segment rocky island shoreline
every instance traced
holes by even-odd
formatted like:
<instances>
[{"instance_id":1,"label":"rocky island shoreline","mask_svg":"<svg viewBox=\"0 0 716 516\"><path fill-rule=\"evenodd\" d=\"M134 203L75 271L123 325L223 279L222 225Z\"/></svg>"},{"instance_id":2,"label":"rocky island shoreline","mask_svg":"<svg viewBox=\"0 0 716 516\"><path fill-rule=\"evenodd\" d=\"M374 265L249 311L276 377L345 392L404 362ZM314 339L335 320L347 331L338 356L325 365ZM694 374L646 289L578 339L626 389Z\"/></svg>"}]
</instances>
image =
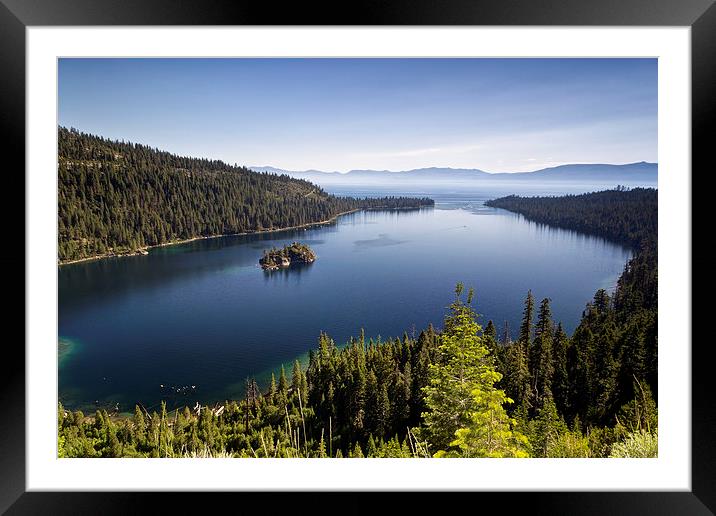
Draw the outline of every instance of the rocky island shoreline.
<instances>
[{"instance_id":1,"label":"rocky island shoreline","mask_svg":"<svg viewBox=\"0 0 716 516\"><path fill-rule=\"evenodd\" d=\"M313 263L316 259L316 254L309 246L294 241L292 244L284 246L282 249L273 248L270 250L265 250L263 255L259 263L263 270L276 270L289 267L295 263Z\"/></svg>"}]
</instances>

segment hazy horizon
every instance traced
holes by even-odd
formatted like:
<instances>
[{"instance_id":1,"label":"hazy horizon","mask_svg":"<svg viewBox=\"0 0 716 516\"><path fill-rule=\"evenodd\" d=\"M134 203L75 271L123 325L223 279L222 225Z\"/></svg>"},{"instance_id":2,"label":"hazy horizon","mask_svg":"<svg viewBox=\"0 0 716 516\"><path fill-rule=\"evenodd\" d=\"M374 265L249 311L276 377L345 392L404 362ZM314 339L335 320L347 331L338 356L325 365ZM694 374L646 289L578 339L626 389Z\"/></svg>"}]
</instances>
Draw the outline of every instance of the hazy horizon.
<instances>
[{"instance_id":1,"label":"hazy horizon","mask_svg":"<svg viewBox=\"0 0 716 516\"><path fill-rule=\"evenodd\" d=\"M244 165L247 169L266 169L271 168L288 172L303 173L310 172L345 175L351 172L364 171L391 173L397 174L419 170L474 170L496 175L508 173L521 173L538 171L550 168L573 165L602 165L615 166L634 165L644 163L649 164L658 165L657 161L651 162L642 160L637 162L615 163L572 162L559 165L554 165L550 167L545 167L521 171L510 171L500 172L488 170L478 167L456 167L435 165L403 170L375 169L362 169L355 168L343 171L311 169L301 170L295 170L285 169L268 164L258 165L260 164Z\"/></svg>"},{"instance_id":2,"label":"hazy horizon","mask_svg":"<svg viewBox=\"0 0 716 516\"><path fill-rule=\"evenodd\" d=\"M144 144L180 155L216 159L249 167L273 167L293 171L315 170L344 173L356 169L403 171L424 168L454 168L477 169L495 173L532 171L567 164L620 164L657 161L657 59L580 59L397 58L297 59L293 58L173 59L62 58L58 65L58 124L109 138Z\"/></svg>"}]
</instances>

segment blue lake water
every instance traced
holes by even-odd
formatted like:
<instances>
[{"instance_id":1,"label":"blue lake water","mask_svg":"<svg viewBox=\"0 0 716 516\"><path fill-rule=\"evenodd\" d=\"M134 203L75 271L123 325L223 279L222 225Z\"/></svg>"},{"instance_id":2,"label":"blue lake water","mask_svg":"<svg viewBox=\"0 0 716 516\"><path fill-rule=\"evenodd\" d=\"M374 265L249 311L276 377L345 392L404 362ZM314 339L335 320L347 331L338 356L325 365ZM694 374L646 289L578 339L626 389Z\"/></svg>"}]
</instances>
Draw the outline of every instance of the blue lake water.
<instances>
[{"instance_id":1,"label":"blue lake water","mask_svg":"<svg viewBox=\"0 0 716 516\"><path fill-rule=\"evenodd\" d=\"M532 223L513 213L483 206L484 200L509 193L556 194L593 190L598 188L556 186L519 191L440 189L406 192L427 194L436 199L436 207L411 211L371 211L344 215L331 225L259 235L225 237L151 249L149 255L107 259L59 267L59 335L63 343L59 374L59 399L70 408L114 407L118 402L122 411L132 410L136 401L153 408L164 398L171 406L220 401L241 396L246 377L256 377L261 384L284 363L289 374L293 359L304 359L323 330L341 344L364 328L367 337L388 337L416 333L431 323L439 328L457 281L476 289L476 307L483 324L492 318L500 330L506 320L514 334L518 327L525 295L530 288L538 300L551 297L554 316L570 333L578 323L582 310L598 288L612 288L630 254L630 250L598 238ZM264 249L296 240L310 245L318 255L316 263L271 273L261 271L257 262ZM339 194L386 194L346 187L332 189Z\"/></svg>"}]
</instances>

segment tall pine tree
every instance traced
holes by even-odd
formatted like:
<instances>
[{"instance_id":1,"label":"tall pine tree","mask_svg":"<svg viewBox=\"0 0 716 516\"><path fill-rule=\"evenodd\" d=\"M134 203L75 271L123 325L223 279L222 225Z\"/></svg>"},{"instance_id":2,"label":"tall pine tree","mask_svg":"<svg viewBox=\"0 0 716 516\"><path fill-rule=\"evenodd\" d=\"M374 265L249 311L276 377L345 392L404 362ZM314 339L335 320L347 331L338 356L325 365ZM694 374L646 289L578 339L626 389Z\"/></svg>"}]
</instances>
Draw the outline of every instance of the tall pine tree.
<instances>
[{"instance_id":1,"label":"tall pine tree","mask_svg":"<svg viewBox=\"0 0 716 516\"><path fill-rule=\"evenodd\" d=\"M430 366L430 384L425 389L427 410L424 414L427 441L435 456L486 457L502 457L525 456L521 446L527 439L513 431L514 422L507 414L503 405L511 402L502 390L497 389L494 384L501 379L492 362L474 311L471 307L472 289L468 294L466 304L461 301L462 283L456 286L456 298L450 307L450 313L445 319L444 330L440 337L439 356L438 362Z\"/></svg>"},{"instance_id":2,"label":"tall pine tree","mask_svg":"<svg viewBox=\"0 0 716 516\"><path fill-rule=\"evenodd\" d=\"M530 361L533 407L535 411L541 409L547 400L552 398L552 383L554 374L553 351L552 351L554 332L549 299L545 297L540 305L535 331L535 337L531 348Z\"/></svg>"}]
</instances>

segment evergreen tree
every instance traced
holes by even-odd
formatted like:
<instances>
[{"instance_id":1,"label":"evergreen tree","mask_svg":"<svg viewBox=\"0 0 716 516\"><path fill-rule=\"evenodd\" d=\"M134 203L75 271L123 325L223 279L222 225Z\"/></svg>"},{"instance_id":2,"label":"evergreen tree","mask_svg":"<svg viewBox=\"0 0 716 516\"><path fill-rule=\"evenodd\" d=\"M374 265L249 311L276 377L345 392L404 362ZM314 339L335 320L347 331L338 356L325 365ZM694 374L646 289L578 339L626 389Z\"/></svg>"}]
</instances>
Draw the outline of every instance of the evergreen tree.
<instances>
[{"instance_id":1,"label":"evergreen tree","mask_svg":"<svg viewBox=\"0 0 716 516\"><path fill-rule=\"evenodd\" d=\"M554 338L553 355L554 373L552 383L552 390L556 406L559 413L566 414L570 411L569 400L569 382L567 358L568 353L569 339L562 327L561 323L559 323Z\"/></svg>"},{"instance_id":2,"label":"evergreen tree","mask_svg":"<svg viewBox=\"0 0 716 516\"><path fill-rule=\"evenodd\" d=\"M376 457L377 455L377 447L374 439L372 434L370 434L368 440L367 445L366 456L369 457Z\"/></svg>"},{"instance_id":3,"label":"evergreen tree","mask_svg":"<svg viewBox=\"0 0 716 516\"><path fill-rule=\"evenodd\" d=\"M382 383L378 389L378 396L376 402L376 411L375 430L377 434L382 435L386 433L390 428L391 412L391 406L386 384Z\"/></svg>"},{"instance_id":4,"label":"evergreen tree","mask_svg":"<svg viewBox=\"0 0 716 516\"><path fill-rule=\"evenodd\" d=\"M354 458L364 458L364 456L360 445L357 441L352 451L349 455L349 457Z\"/></svg>"},{"instance_id":5,"label":"evergreen tree","mask_svg":"<svg viewBox=\"0 0 716 516\"><path fill-rule=\"evenodd\" d=\"M284 394L286 394L288 390L288 382L286 376L285 370L283 364L281 367L281 371L279 380L278 389L279 393Z\"/></svg>"},{"instance_id":6,"label":"evergreen tree","mask_svg":"<svg viewBox=\"0 0 716 516\"><path fill-rule=\"evenodd\" d=\"M436 456L518 456L523 454L518 444L524 439L512 431L513 422L506 413L502 405L510 402L503 392L493 386L501 377L492 364L475 313L469 303L463 303L460 298L463 291L462 283L456 286L456 298L450 307L450 313L445 319L444 330L440 337L439 356L438 363L430 365L430 385L425 388L427 411L424 416L427 439L432 449L437 451ZM467 299L472 300L472 290Z\"/></svg>"},{"instance_id":7,"label":"evergreen tree","mask_svg":"<svg viewBox=\"0 0 716 516\"><path fill-rule=\"evenodd\" d=\"M502 369L502 362L501 349L498 343L497 332L492 320L489 320L483 334L487 346L490 352L490 355L493 359L495 365L498 369Z\"/></svg>"},{"instance_id":8,"label":"evergreen tree","mask_svg":"<svg viewBox=\"0 0 716 516\"><path fill-rule=\"evenodd\" d=\"M291 385L294 392L298 392L301 388L304 382L302 369L299 361L295 360L293 365L292 376L292 380Z\"/></svg>"},{"instance_id":9,"label":"evergreen tree","mask_svg":"<svg viewBox=\"0 0 716 516\"><path fill-rule=\"evenodd\" d=\"M523 316L520 327L518 340L512 345L507 358L510 375L508 382L509 388L508 393L516 403L516 407L526 411L530 410L533 406L532 371L530 367L530 359L531 339L533 322L534 300L531 290L529 290L524 303Z\"/></svg>"},{"instance_id":10,"label":"evergreen tree","mask_svg":"<svg viewBox=\"0 0 716 516\"><path fill-rule=\"evenodd\" d=\"M276 395L277 391L277 389L275 377L274 373L272 371L271 378L268 393L270 400L273 401Z\"/></svg>"},{"instance_id":11,"label":"evergreen tree","mask_svg":"<svg viewBox=\"0 0 716 516\"><path fill-rule=\"evenodd\" d=\"M540 305L537 323L535 329L535 337L531 348L530 365L532 381L532 390L533 408L537 410L541 409L547 400L553 398L552 385L554 374L553 349L553 341L554 333L549 299L545 298Z\"/></svg>"},{"instance_id":12,"label":"evergreen tree","mask_svg":"<svg viewBox=\"0 0 716 516\"><path fill-rule=\"evenodd\" d=\"M548 397L537 411L536 417L530 421L530 425L529 440L532 456L537 457L549 457L551 448L557 444L560 438L567 430L566 424L558 413L556 406L552 398Z\"/></svg>"},{"instance_id":13,"label":"evergreen tree","mask_svg":"<svg viewBox=\"0 0 716 516\"><path fill-rule=\"evenodd\" d=\"M506 392L509 397L514 400L514 410L521 409L525 414L530 406L530 380L527 354L524 348L520 342L514 342L505 348L505 355L504 368L505 374L504 383Z\"/></svg>"},{"instance_id":14,"label":"evergreen tree","mask_svg":"<svg viewBox=\"0 0 716 516\"><path fill-rule=\"evenodd\" d=\"M138 405L135 406L134 421L134 432L135 438L140 445L144 444L146 440L146 424L144 416Z\"/></svg>"},{"instance_id":15,"label":"evergreen tree","mask_svg":"<svg viewBox=\"0 0 716 516\"><path fill-rule=\"evenodd\" d=\"M320 458L324 458L327 456L324 438L322 434L320 439L318 448L318 452L317 456Z\"/></svg>"},{"instance_id":16,"label":"evergreen tree","mask_svg":"<svg viewBox=\"0 0 716 516\"><path fill-rule=\"evenodd\" d=\"M522 321L520 326L518 342L522 344L525 349L528 349L532 340L532 333L534 306L534 298L531 290L529 290L524 303L523 316Z\"/></svg>"},{"instance_id":17,"label":"evergreen tree","mask_svg":"<svg viewBox=\"0 0 716 516\"><path fill-rule=\"evenodd\" d=\"M509 324L508 321L504 321L503 326L503 330L501 339L501 343L505 346L506 346L512 343L511 336L509 328Z\"/></svg>"}]
</instances>

